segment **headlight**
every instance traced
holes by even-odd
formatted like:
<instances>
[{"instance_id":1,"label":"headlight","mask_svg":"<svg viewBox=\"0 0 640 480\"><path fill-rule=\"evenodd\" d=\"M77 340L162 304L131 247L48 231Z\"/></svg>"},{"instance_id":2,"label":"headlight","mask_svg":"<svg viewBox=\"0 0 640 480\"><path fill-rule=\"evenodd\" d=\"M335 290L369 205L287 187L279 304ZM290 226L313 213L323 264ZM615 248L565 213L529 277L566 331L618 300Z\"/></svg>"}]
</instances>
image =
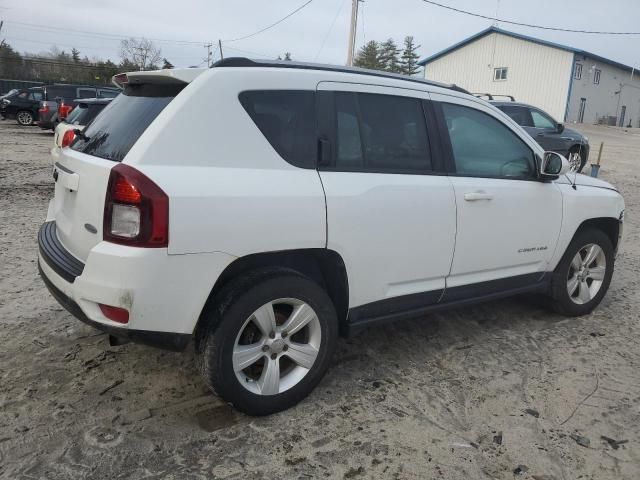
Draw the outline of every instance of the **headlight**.
<instances>
[{"instance_id":1,"label":"headlight","mask_svg":"<svg viewBox=\"0 0 640 480\"><path fill-rule=\"evenodd\" d=\"M585 136L583 138L583 142L586 143L588 143L589 142L589 138Z\"/></svg>"}]
</instances>

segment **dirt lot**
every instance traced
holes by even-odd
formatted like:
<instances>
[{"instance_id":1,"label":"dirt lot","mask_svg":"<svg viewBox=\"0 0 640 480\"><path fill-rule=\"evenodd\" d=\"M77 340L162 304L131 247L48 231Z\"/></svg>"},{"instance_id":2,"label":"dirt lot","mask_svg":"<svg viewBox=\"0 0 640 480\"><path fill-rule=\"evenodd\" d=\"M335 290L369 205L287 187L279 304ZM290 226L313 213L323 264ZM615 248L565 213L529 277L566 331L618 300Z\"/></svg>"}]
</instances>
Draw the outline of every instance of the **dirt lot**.
<instances>
[{"instance_id":1,"label":"dirt lot","mask_svg":"<svg viewBox=\"0 0 640 480\"><path fill-rule=\"evenodd\" d=\"M38 276L36 234L52 192L50 157L51 134L6 121L0 123L0 477L9 479L130 478L194 479L207 478L298 478L595 479L640 479L640 289L640 225L636 215L640 200L640 130L585 127L595 151L600 140L606 141L601 177L621 187L627 202L626 246L618 259L611 290L594 314L580 319L565 319L522 300L508 300L432 315L420 320L372 329L348 341L342 340L330 371L315 392L295 409L267 418L250 418L236 413L207 391L193 368L193 353L169 353L137 345L110 347L105 336L75 320L52 299ZM607 443L602 436L628 443Z\"/></svg>"}]
</instances>

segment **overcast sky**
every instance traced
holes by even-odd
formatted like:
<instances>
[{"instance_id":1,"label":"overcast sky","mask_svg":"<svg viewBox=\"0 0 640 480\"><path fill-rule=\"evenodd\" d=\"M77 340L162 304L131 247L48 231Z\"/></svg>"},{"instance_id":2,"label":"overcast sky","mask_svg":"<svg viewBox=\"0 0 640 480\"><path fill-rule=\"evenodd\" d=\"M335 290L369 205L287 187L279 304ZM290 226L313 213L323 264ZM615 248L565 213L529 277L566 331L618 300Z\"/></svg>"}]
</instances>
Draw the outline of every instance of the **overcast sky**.
<instances>
[{"instance_id":1,"label":"overcast sky","mask_svg":"<svg viewBox=\"0 0 640 480\"><path fill-rule=\"evenodd\" d=\"M156 39L164 57L177 66L200 65L206 60L206 50L202 45L178 43L174 41L212 42L244 36L269 25L302 4L306 0L149 0L145 1L117 0L80 1L74 0L0 0L0 18L6 21L0 36L21 52L46 52L53 44L68 51L74 47L87 57L119 60L119 37L140 36ZM244 56L274 58L289 50L295 60L345 64L351 0L314 0L311 4L284 22L261 34L242 41L223 42L225 56ZM371 39L382 40L392 36L399 44L406 35L413 35L420 46L419 53L424 58L489 26L490 21L467 16L426 4L419 0L366 0L361 6L358 28L358 46ZM522 22L576 29L623 31L640 31L640 0L439 0L449 5L493 17L498 9L499 18ZM501 24L502 28L583 49L629 65L640 66L640 36L605 36L547 31ZM19 22L109 35L99 36L74 32L60 32L13 23Z\"/></svg>"}]
</instances>

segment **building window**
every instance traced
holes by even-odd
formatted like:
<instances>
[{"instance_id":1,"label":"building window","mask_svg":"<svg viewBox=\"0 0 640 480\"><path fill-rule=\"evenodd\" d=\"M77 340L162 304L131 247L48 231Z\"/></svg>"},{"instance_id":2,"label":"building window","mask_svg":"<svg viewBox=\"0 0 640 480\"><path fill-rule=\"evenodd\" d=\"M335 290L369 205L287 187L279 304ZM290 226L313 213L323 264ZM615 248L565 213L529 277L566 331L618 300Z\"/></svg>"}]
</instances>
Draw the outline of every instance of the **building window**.
<instances>
[{"instance_id":1,"label":"building window","mask_svg":"<svg viewBox=\"0 0 640 480\"><path fill-rule=\"evenodd\" d=\"M581 63L576 63L575 66L574 75L574 79L580 80L582 76L582 69L583 67Z\"/></svg>"},{"instance_id":2,"label":"building window","mask_svg":"<svg viewBox=\"0 0 640 480\"><path fill-rule=\"evenodd\" d=\"M594 70L593 83L595 84L599 84L600 82L601 70L597 69Z\"/></svg>"},{"instance_id":3,"label":"building window","mask_svg":"<svg viewBox=\"0 0 640 480\"><path fill-rule=\"evenodd\" d=\"M507 80L507 75L508 69L509 68L505 67L494 68L494 81L502 81Z\"/></svg>"}]
</instances>

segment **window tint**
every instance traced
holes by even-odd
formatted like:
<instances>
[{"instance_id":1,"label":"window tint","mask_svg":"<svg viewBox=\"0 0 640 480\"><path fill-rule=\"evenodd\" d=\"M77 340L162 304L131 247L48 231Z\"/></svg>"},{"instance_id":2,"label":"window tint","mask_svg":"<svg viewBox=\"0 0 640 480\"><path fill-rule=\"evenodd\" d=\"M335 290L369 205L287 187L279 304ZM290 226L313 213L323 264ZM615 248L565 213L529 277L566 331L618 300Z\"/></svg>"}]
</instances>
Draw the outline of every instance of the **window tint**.
<instances>
[{"instance_id":1,"label":"window tint","mask_svg":"<svg viewBox=\"0 0 640 480\"><path fill-rule=\"evenodd\" d=\"M90 125L83 132L86 137L80 137L71 145L72 149L91 155L115 161L122 161L131 148L158 115L184 87L169 85L143 85L128 85L123 93L114 99Z\"/></svg>"},{"instance_id":2,"label":"window tint","mask_svg":"<svg viewBox=\"0 0 640 480\"><path fill-rule=\"evenodd\" d=\"M26 99L29 95L29 92L25 92L27 91L23 92L22 92L17 95L20 98Z\"/></svg>"},{"instance_id":3,"label":"window tint","mask_svg":"<svg viewBox=\"0 0 640 480\"><path fill-rule=\"evenodd\" d=\"M547 129L556 129L556 124L551 118L539 111L532 109L531 114L533 121L534 127L538 128Z\"/></svg>"},{"instance_id":4,"label":"window tint","mask_svg":"<svg viewBox=\"0 0 640 480\"><path fill-rule=\"evenodd\" d=\"M78 89L78 97L76 98L96 98L96 90L92 89Z\"/></svg>"},{"instance_id":5,"label":"window tint","mask_svg":"<svg viewBox=\"0 0 640 480\"><path fill-rule=\"evenodd\" d=\"M315 91L247 91L241 93L239 97L242 105L253 121L279 155L288 162L296 166L304 168L314 168L316 163L317 151L316 116L315 111Z\"/></svg>"},{"instance_id":6,"label":"window tint","mask_svg":"<svg viewBox=\"0 0 640 480\"><path fill-rule=\"evenodd\" d=\"M101 98L114 98L121 92L114 90L99 90L97 95Z\"/></svg>"},{"instance_id":7,"label":"window tint","mask_svg":"<svg viewBox=\"0 0 640 480\"><path fill-rule=\"evenodd\" d=\"M89 124L108 104L81 104L77 106L67 118L66 122L72 124L85 126Z\"/></svg>"},{"instance_id":8,"label":"window tint","mask_svg":"<svg viewBox=\"0 0 640 480\"><path fill-rule=\"evenodd\" d=\"M502 105L497 107L505 113L517 123L521 126L525 126L532 127L533 123L529 109L521 106Z\"/></svg>"},{"instance_id":9,"label":"window tint","mask_svg":"<svg viewBox=\"0 0 640 480\"><path fill-rule=\"evenodd\" d=\"M337 92L335 96L336 102L337 147L336 168L349 169L378 172L423 172L432 170L424 114L421 100L413 98L374 94Z\"/></svg>"},{"instance_id":10,"label":"window tint","mask_svg":"<svg viewBox=\"0 0 640 480\"><path fill-rule=\"evenodd\" d=\"M41 101L43 100L43 96L42 92L36 91L35 91L31 93L31 95L32 99L36 101Z\"/></svg>"},{"instance_id":11,"label":"window tint","mask_svg":"<svg viewBox=\"0 0 640 480\"><path fill-rule=\"evenodd\" d=\"M503 124L491 116L475 109L458 105L443 103L442 108L449 132L457 173L462 175L486 177L529 178L533 176L535 162L532 150L513 132Z\"/></svg>"}]
</instances>

